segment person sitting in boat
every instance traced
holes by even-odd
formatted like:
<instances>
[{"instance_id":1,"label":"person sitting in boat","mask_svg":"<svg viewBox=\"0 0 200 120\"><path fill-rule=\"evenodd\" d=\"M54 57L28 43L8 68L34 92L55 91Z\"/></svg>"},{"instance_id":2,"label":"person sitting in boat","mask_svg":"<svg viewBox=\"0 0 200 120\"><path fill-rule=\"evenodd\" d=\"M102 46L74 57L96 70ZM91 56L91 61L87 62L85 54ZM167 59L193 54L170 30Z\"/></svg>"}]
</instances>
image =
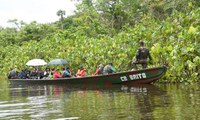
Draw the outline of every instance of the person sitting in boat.
<instances>
[{"instance_id":1,"label":"person sitting in boat","mask_svg":"<svg viewBox=\"0 0 200 120\"><path fill-rule=\"evenodd\" d=\"M15 68L13 69L11 69L10 73L9 71L8 79L14 79L18 78L18 73Z\"/></svg>"},{"instance_id":2,"label":"person sitting in boat","mask_svg":"<svg viewBox=\"0 0 200 120\"><path fill-rule=\"evenodd\" d=\"M38 74L37 75L38 79L43 79L44 75L44 71L42 70L40 69L42 68L38 68L38 73L37 71Z\"/></svg>"},{"instance_id":3,"label":"person sitting in boat","mask_svg":"<svg viewBox=\"0 0 200 120\"><path fill-rule=\"evenodd\" d=\"M75 76L76 77L82 77L86 76L86 70L81 64Z\"/></svg>"},{"instance_id":4,"label":"person sitting in boat","mask_svg":"<svg viewBox=\"0 0 200 120\"><path fill-rule=\"evenodd\" d=\"M27 69L25 69L26 78L29 79L30 79L30 77L31 71Z\"/></svg>"},{"instance_id":5,"label":"person sitting in boat","mask_svg":"<svg viewBox=\"0 0 200 120\"><path fill-rule=\"evenodd\" d=\"M24 67L20 73L19 71L19 75L20 79L25 79L30 78L30 71L29 71L25 68Z\"/></svg>"},{"instance_id":6,"label":"person sitting in boat","mask_svg":"<svg viewBox=\"0 0 200 120\"><path fill-rule=\"evenodd\" d=\"M100 64L97 69L95 73L93 74L95 75L99 75L103 74L103 68L104 68L103 64Z\"/></svg>"},{"instance_id":7,"label":"person sitting in boat","mask_svg":"<svg viewBox=\"0 0 200 120\"><path fill-rule=\"evenodd\" d=\"M59 69L56 69L53 73L53 77L54 79L59 78L61 78L62 77L60 73Z\"/></svg>"},{"instance_id":8,"label":"person sitting in boat","mask_svg":"<svg viewBox=\"0 0 200 120\"><path fill-rule=\"evenodd\" d=\"M66 70L69 74L66 75L70 77L73 75L71 75L71 71L69 67L66 67Z\"/></svg>"},{"instance_id":9,"label":"person sitting in boat","mask_svg":"<svg viewBox=\"0 0 200 120\"><path fill-rule=\"evenodd\" d=\"M55 68L52 68L50 72L49 77L51 79L53 79L53 75L55 71Z\"/></svg>"},{"instance_id":10,"label":"person sitting in boat","mask_svg":"<svg viewBox=\"0 0 200 120\"><path fill-rule=\"evenodd\" d=\"M148 49L144 46L144 42L142 41L139 42L140 47L138 49L136 53L136 61L134 61L132 62L133 66L133 70L137 70L137 64L141 64L142 65L142 69L145 69L147 66L147 59L149 58L151 62L152 58Z\"/></svg>"},{"instance_id":11,"label":"person sitting in boat","mask_svg":"<svg viewBox=\"0 0 200 120\"><path fill-rule=\"evenodd\" d=\"M63 67L62 76L62 78L71 77L71 72L69 68L70 67L65 67L67 68Z\"/></svg>"},{"instance_id":12,"label":"person sitting in boat","mask_svg":"<svg viewBox=\"0 0 200 120\"><path fill-rule=\"evenodd\" d=\"M54 73L55 72L55 68L52 68L51 72Z\"/></svg>"},{"instance_id":13,"label":"person sitting in boat","mask_svg":"<svg viewBox=\"0 0 200 120\"><path fill-rule=\"evenodd\" d=\"M49 67L47 67L44 72L43 77L43 79L49 79L50 77L51 72Z\"/></svg>"},{"instance_id":14,"label":"person sitting in boat","mask_svg":"<svg viewBox=\"0 0 200 120\"><path fill-rule=\"evenodd\" d=\"M114 68L112 63L107 63L109 64L105 66L103 70L103 74L108 74L115 73L116 72L115 68Z\"/></svg>"},{"instance_id":15,"label":"person sitting in boat","mask_svg":"<svg viewBox=\"0 0 200 120\"><path fill-rule=\"evenodd\" d=\"M38 75L38 69L37 68L33 68L33 69L30 73L30 78L33 79L37 79Z\"/></svg>"}]
</instances>

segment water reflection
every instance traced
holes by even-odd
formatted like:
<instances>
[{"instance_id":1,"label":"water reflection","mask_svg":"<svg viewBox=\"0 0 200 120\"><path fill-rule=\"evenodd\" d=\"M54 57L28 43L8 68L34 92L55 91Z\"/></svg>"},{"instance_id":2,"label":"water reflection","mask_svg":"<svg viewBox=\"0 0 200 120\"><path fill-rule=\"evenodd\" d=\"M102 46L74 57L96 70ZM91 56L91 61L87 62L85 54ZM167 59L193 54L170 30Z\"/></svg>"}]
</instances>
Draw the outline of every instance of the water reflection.
<instances>
[{"instance_id":1,"label":"water reflection","mask_svg":"<svg viewBox=\"0 0 200 120\"><path fill-rule=\"evenodd\" d=\"M79 119L77 118L84 119L140 119L144 117L149 118L153 118L146 113L151 113L154 109L152 105L154 103L154 99L159 96L166 94L166 92L157 87L153 85L133 85L135 86L115 85L104 86L102 85L98 86L88 85L44 85L38 86L40 85L15 85L17 86L12 85L10 88L10 96L15 99L10 100L13 102L17 102L17 107L13 106L14 103L10 104L7 104L7 106L20 110L24 113L24 117L28 115L31 119L37 119L37 117L60 119L67 116L67 118L70 117L70 119ZM15 116L19 116L16 112L11 114ZM27 107L29 109L23 109ZM4 117L6 117L6 113Z\"/></svg>"},{"instance_id":2,"label":"water reflection","mask_svg":"<svg viewBox=\"0 0 200 120\"><path fill-rule=\"evenodd\" d=\"M166 92L157 87L156 86L147 84L148 85L130 85L132 86L124 85L112 85L108 86L98 85L100 86L94 85L96 86L90 85L68 85L10 85L10 96L32 96L42 96L53 95L57 96L62 94L78 91L76 92L81 93L85 94L88 92L93 91L99 94L106 92L119 92L128 93L150 95L148 94L156 95L160 95L165 93Z\"/></svg>"},{"instance_id":3,"label":"water reflection","mask_svg":"<svg viewBox=\"0 0 200 120\"><path fill-rule=\"evenodd\" d=\"M0 93L0 119L6 120L15 119L32 119L37 120L46 119L65 120L72 119L89 120L94 119L111 120L116 119L125 120L158 119L166 120L171 119L199 119L200 115L198 114L200 110L200 89L199 85L188 86L180 85L165 85L159 84L157 85L132 85L130 86L120 85L99 86L89 85L25 85L21 86L17 85L10 85L5 91Z\"/></svg>"}]
</instances>

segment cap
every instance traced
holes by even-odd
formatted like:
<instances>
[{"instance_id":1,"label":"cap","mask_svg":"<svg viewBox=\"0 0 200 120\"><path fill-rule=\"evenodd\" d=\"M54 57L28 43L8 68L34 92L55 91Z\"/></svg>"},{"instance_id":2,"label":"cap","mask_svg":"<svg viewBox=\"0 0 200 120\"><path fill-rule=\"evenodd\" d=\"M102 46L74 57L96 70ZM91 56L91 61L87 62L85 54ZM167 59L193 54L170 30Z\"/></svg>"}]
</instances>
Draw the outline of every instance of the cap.
<instances>
[{"instance_id":1,"label":"cap","mask_svg":"<svg viewBox=\"0 0 200 120\"><path fill-rule=\"evenodd\" d=\"M144 45L144 42L142 41L139 42L140 45Z\"/></svg>"}]
</instances>

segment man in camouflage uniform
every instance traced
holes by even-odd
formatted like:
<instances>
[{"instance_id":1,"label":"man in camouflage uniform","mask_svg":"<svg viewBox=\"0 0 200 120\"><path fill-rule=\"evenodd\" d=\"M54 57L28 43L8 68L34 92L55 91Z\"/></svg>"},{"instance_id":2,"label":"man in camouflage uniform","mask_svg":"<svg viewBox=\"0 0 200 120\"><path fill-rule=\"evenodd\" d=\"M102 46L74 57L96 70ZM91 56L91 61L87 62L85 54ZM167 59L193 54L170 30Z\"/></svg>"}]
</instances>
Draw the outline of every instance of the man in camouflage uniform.
<instances>
[{"instance_id":1,"label":"man in camouflage uniform","mask_svg":"<svg viewBox=\"0 0 200 120\"><path fill-rule=\"evenodd\" d=\"M151 61L152 59L152 58L148 49L144 47L144 42L142 41L138 43L140 44L140 46L137 51L136 54L136 61L132 62L133 66L133 70L137 70L137 64L141 64L142 65L142 69L145 69L147 66L148 60L147 62L148 57Z\"/></svg>"}]
</instances>

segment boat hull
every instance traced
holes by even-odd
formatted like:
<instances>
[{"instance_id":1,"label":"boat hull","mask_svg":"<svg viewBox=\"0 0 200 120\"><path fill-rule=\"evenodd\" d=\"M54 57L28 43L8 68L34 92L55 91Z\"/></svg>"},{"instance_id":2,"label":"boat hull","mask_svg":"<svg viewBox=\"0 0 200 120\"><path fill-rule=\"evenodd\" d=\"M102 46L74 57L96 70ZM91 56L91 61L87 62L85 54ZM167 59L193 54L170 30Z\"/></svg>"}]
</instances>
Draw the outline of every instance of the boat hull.
<instances>
[{"instance_id":1,"label":"boat hull","mask_svg":"<svg viewBox=\"0 0 200 120\"><path fill-rule=\"evenodd\" d=\"M141 70L135 71L130 71L117 73L105 75L92 76L80 77L63 78L55 79L9 79L10 83L13 84L109 84L107 85L112 84L149 84L153 82L154 82L160 78L166 73L167 69L165 66L160 66L162 67L158 67Z\"/></svg>"}]
</instances>

